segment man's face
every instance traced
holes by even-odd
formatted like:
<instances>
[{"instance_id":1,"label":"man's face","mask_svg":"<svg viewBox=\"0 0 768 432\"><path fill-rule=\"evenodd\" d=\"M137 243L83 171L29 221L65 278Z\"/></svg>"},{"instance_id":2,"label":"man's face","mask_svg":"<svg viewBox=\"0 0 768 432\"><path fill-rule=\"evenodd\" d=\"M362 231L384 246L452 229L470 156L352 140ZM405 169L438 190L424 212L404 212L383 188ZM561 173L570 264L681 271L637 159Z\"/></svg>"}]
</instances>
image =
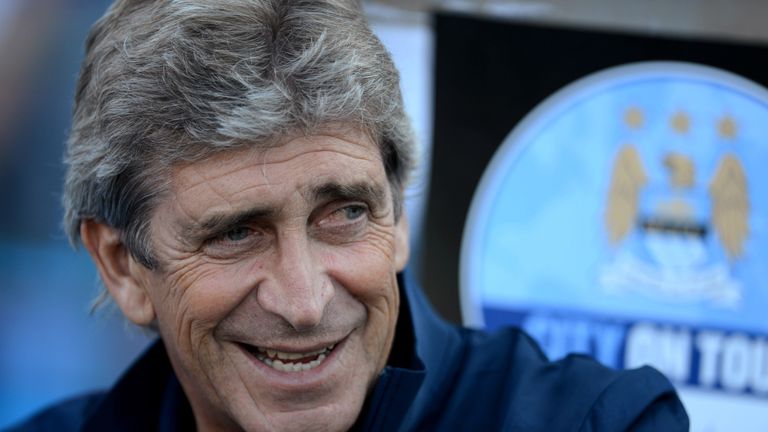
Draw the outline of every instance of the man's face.
<instances>
[{"instance_id":1,"label":"man's face","mask_svg":"<svg viewBox=\"0 0 768 432\"><path fill-rule=\"evenodd\" d=\"M139 287L145 290L172 363L192 405L199 428L227 429L238 426L247 430L332 430L349 428L358 415L368 390L386 363L393 339L399 304L396 274L407 262L407 236L404 221L395 222L392 195L378 148L365 135L347 131L330 134L295 138L269 150L228 152L198 163L178 167L173 173L170 197L162 202L151 219L153 246L161 267L154 271L133 265Z\"/></svg>"}]
</instances>

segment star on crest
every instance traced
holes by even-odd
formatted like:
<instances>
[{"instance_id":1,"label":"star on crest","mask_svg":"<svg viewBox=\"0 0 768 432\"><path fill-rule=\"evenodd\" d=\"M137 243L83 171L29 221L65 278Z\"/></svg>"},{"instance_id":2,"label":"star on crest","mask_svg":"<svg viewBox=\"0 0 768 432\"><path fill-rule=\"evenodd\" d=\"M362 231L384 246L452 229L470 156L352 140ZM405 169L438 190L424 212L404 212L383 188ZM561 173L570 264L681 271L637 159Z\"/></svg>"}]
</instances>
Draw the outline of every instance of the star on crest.
<instances>
[{"instance_id":1,"label":"star on crest","mask_svg":"<svg viewBox=\"0 0 768 432\"><path fill-rule=\"evenodd\" d=\"M689 131L690 127L690 119L688 115L684 112L678 112L671 117L670 124L674 131L680 134L685 134Z\"/></svg>"},{"instance_id":2,"label":"star on crest","mask_svg":"<svg viewBox=\"0 0 768 432\"><path fill-rule=\"evenodd\" d=\"M644 124L644 116L643 111L636 107L631 107L626 110L624 117L624 121L629 127L633 129L637 129L641 128Z\"/></svg>"},{"instance_id":3,"label":"star on crest","mask_svg":"<svg viewBox=\"0 0 768 432\"><path fill-rule=\"evenodd\" d=\"M727 115L718 120L717 127L718 133L720 137L728 139L732 139L736 137L738 130L737 124L733 118Z\"/></svg>"}]
</instances>

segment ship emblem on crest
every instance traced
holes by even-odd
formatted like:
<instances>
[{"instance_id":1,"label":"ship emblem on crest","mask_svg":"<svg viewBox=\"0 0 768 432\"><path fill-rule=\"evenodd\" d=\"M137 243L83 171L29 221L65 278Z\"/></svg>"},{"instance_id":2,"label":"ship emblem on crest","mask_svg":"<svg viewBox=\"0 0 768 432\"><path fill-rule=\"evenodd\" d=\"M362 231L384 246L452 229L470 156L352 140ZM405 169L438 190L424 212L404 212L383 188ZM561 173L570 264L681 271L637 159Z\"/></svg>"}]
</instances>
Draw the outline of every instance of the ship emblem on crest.
<instances>
[{"instance_id":1,"label":"ship emblem on crest","mask_svg":"<svg viewBox=\"0 0 768 432\"><path fill-rule=\"evenodd\" d=\"M604 223L607 238L614 252L611 262L601 271L600 282L605 290L612 293L637 292L666 302L708 302L715 306L737 308L742 301L742 286L732 275L732 268L745 255L745 244L750 233L749 218L750 207L747 175L738 157L729 147L735 145L738 137L738 123L730 115L723 115L714 123L698 127L713 127L720 152L714 156L714 161L701 161L689 150L695 146L681 148L666 144L660 152L643 152L642 142L622 144L615 155L606 200ZM677 112L669 117L666 132L679 142L688 138L695 123L686 112ZM623 121L630 130L639 131L646 125L641 108L631 107L625 111Z\"/></svg>"}]
</instances>

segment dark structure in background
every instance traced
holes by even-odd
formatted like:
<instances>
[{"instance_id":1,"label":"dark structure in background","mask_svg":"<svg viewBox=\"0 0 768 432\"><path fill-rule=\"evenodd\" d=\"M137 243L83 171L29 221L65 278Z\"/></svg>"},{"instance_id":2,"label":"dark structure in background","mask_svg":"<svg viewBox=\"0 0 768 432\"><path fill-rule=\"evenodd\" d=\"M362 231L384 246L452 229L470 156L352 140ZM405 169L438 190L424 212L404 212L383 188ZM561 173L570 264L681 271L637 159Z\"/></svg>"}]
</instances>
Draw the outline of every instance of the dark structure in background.
<instances>
[{"instance_id":1,"label":"dark structure in background","mask_svg":"<svg viewBox=\"0 0 768 432\"><path fill-rule=\"evenodd\" d=\"M487 20L451 14L438 14L435 18L435 82L433 162L424 228L423 260L420 274L424 275L422 283L436 308L446 319L461 322L458 291L459 253L465 220L475 188L490 158L506 136L528 112L554 92L577 79L605 68L638 61L667 60L694 62L727 70L768 86L768 70L765 66L765 46L667 37L653 37Z\"/></svg>"}]
</instances>

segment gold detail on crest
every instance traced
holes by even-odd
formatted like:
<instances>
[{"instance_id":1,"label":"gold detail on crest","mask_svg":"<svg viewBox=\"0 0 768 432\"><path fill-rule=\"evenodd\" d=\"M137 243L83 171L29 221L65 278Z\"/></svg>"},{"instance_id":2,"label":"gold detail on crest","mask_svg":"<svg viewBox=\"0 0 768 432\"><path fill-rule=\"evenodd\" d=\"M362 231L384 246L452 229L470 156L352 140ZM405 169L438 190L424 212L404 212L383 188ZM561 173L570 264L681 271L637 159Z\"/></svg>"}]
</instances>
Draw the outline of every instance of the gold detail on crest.
<instances>
[{"instance_id":1,"label":"gold detail on crest","mask_svg":"<svg viewBox=\"0 0 768 432\"><path fill-rule=\"evenodd\" d=\"M718 121L717 126L718 133L721 138L732 139L736 137L738 132L738 128L736 123L734 119L727 115Z\"/></svg>"},{"instance_id":2,"label":"gold detail on crest","mask_svg":"<svg viewBox=\"0 0 768 432\"><path fill-rule=\"evenodd\" d=\"M668 169L670 176L669 181L674 188L689 188L694 186L695 178L695 166L693 160L692 160L684 155L676 153L670 153L665 156L663 160L664 166Z\"/></svg>"},{"instance_id":3,"label":"gold detail on crest","mask_svg":"<svg viewBox=\"0 0 768 432\"><path fill-rule=\"evenodd\" d=\"M726 155L720 161L709 188L709 193L712 200L712 223L730 259L739 258L743 253L743 246L749 233L748 218L750 204L748 195L745 171L738 159L731 155Z\"/></svg>"},{"instance_id":4,"label":"gold detail on crest","mask_svg":"<svg viewBox=\"0 0 768 432\"><path fill-rule=\"evenodd\" d=\"M692 220L694 217L694 211L688 202L680 199L674 199L667 201L663 201L658 204L656 208L657 213L671 219L681 221Z\"/></svg>"},{"instance_id":5,"label":"gold detail on crest","mask_svg":"<svg viewBox=\"0 0 768 432\"><path fill-rule=\"evenodd\" d=\"M624 115L624 121L629 127L633 129L637 129L641 128L644 124L644 114L639 108L635 107L631 107L627 109Z\"/></svg>"},{"instance_id":6,"label":"gold detail on crest","mask_svg":"<svg viewBox=\"0 0 768 432\"><path fill-rule=\"evenodd\" d=\"M690 127L690 119L685 112L679 112L672 116L670 123L673 130L679 134L685 134L689 131Z\"/></svg>"},{"instance_id":7,"label":"gold detail on crest","mask_svg":"<svg viewBox=\"0 0 768 432\"><path fill-rule=\"evenodd\" d=\"M729 259L739 259L744 253L744 246L750 232L749 219L750 206L745 171L740 161L733 155L725 155L719 162L708 188L711 205L710 223ZM641 190L649 181L637 148L631 144L625 144L619 150L614 160L604 218L609 242L614 245L622 241L632 230L638 218ZM668 186L679 191L671 198L658 203L655 209L657 216L676 220L694 221L697 215L682 190L696 187L696 163L690 156L674 152L664 155L662 162L668 173ZM721 138L734 139L738 136L738 125L735 119L729 115L725 115L716 122L717 133ZM687 134L691 129L691 119L685 111L679 111L669 118L669 124L673 131L679 134ZM623 118L624 123L632 129L643 128L646 119L643 110L633 106L625 110Z\"/></svg>"},{"instance_id":8,"label":"gold detail on crest","mask_svg":"<svg viewBox=\"0 0 768 432\"><path fill-rule=\"evenodd\" d=\"M605 217L610 242L615 244L622 240L630 231L637 216L640 190L648 181L639 155L635 147L630 144L626 144L619 151L614 163Z\"/></svg>"}]
</instances>

